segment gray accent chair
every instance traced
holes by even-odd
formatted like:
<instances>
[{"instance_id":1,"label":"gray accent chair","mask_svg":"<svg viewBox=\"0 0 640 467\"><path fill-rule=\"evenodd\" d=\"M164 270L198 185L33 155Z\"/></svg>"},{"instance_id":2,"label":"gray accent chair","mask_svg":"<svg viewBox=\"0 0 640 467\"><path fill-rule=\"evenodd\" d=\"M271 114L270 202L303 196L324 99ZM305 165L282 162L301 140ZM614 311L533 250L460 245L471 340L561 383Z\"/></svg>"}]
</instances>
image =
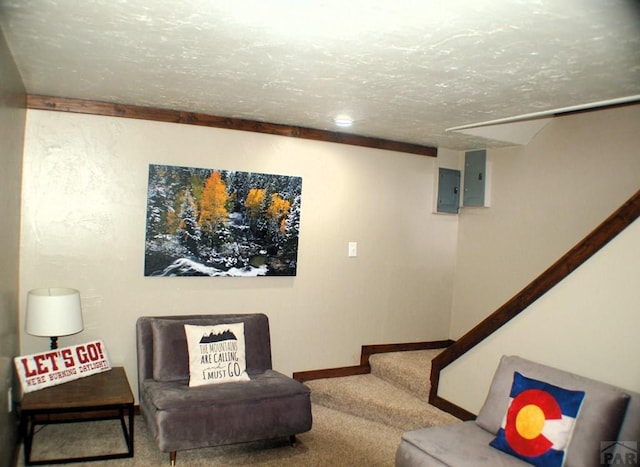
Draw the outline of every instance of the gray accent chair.
<instances>
[{"instance_id":1,"label":"gray accent chair","mask_svg":"<svg viewBox=\"0 0 640 467\"><path fill-rule=\"evenodd\" d=\"M306 386L272 369L270 335L268 317L262 314L223 314L216 315L160 316L139 318L136 323L139 399L140 410L160 450L169 453L171 464L175 465L176 451L285 437L289 437L293 445L296 435L310 430L312 426L310 391ZM188 352L184 324L201 325L226 324L244 322L247 373L251 381L231 382L193 387L189 387L189 373Z\"/></svg>"},{"instance_id":2,"label":"gray accent chair","mask_svg":"<svg viewBox=\"0 0 640 467\"><path fill-rule=\"evenodd\" d=\"M615 461L635 456L637 462L638 451L633 452L640 444L640 394L527 360L517 356L503 356L491 384L488 396L476 419L449 425L418 429L404 433L396 455L396 467L464 466L475 467L526 466L530 464L490 446L501 425L502 419L507 410L513 375L516 370L528 377L568 389L584 391L585 397L578 415L572 437L567 447L564 463L565 467L592 467L620 463Z\"/></svg>"}]
</instances>

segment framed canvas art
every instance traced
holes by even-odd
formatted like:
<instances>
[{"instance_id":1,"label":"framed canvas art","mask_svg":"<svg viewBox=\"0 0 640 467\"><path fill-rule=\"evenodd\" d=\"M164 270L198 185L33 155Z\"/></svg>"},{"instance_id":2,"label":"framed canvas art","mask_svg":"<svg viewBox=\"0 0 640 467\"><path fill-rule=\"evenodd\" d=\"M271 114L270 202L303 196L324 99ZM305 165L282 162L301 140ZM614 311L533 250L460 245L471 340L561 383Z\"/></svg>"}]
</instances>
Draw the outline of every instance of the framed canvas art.
<instances>
[{"instance_id":1,"label":"framed canvas art","mask_svg":"<svg viewBox=\"0 0 640 467\"><path fill-rule=\"evenodd\" d=\"M144 276L296 276L302 183L301 177L247 172L150 164L149 169Z\"/></svg>"}]
</instances>

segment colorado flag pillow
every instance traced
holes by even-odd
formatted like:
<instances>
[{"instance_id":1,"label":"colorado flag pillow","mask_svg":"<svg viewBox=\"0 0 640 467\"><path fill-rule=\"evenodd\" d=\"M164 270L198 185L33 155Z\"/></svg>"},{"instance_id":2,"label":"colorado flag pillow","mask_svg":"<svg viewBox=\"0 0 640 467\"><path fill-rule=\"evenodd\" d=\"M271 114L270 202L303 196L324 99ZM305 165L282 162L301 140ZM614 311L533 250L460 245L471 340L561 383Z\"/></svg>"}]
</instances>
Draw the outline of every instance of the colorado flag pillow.
<instances>
[{"instance_id":1,"label":"colorado flag pillow","mask_svg":"<svg viewBox=\"0 0 640 467\"><path fill-rule=\"evenodd\" d=\"M585 395L584 391L572 391L526 377L515 371L507 412L496 437L489 445L537 466L551 467L562 466L566 448L569 442L579 410Z\"/></svg>"}]
</instances>

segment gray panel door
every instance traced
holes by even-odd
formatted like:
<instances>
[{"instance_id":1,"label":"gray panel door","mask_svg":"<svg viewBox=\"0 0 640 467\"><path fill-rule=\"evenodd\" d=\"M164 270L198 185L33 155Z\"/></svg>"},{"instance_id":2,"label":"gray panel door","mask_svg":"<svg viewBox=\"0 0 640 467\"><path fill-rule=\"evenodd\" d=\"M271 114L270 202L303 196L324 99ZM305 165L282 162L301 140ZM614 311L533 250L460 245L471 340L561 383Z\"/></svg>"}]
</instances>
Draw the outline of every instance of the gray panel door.
<instances>
[{"instance_id":1,"label":"gray panel door","mask_svg":"<svg viewBox=\"0 0 640 467\"><path fill-rule=\"evenodd\" d=\"M485 172L486 164L486 150L479 150L475 151L469 151L465 153L465 169L463 206L484 206L485 202L485 186L486 176Z\"/></svg>"},{"instance_id":2,"label":"gray panel door","mask_svg":"<svg viewBox=\"0 0 640 467\"><path fill-rule=\"evenodd\" d=\"M454 213L458 213L459 208L460 186L461 171L453 169L441 168L439 170L437 212Z\"/></svg>"}]
</instances>

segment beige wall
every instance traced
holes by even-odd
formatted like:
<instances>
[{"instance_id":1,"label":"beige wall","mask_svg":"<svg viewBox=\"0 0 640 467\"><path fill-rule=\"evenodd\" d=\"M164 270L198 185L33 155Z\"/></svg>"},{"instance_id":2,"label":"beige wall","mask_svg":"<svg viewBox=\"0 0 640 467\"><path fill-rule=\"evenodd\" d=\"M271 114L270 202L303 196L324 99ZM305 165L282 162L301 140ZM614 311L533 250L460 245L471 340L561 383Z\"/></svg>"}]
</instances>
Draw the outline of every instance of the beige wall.
<instances>
[{"instance_id":1,"label":"beige wall","mask_svg":"<svg viewBox=\"0 0 640 467\"><path fill-rule=\"evenodd\" d=\"M460 219L452 314L451 337L457 338L514 295L592 230L640 188L640 105L556 118L525 147L491 150L488 154L493 166L492 207L484 209L463 209ZM512 323L444 371L441 377L440 395L475 413L480 408L499 358L503 354L516 354L640 391L640 376L637 359L640 349L637 337L640 322L638 293L640 228L636 223L621 240L570 278L537 302Z\"/></svg>"},{"instance_id":2,"label":"beige wall","mask_svg":"<svg viewBox=\"0 0 640 467\"><path fill-rule=\"evenodd\" d=\"M22 164L25 118L25 96L22 81L0 30L0 219L2 219L2 232L0 236L0 459L11 459L17 434L14 414L9 414L7 393L13 387L13 357L19 354L18 322L19 282L20 198L21 194Z\"/></svg>"},{"instance_id":3,"label":"beige wall","mask_svg":"<svg viewBox=\"0 0 640 467\"><path fill-rule=\"evenodd\" d=\"M361 344L421 341L448 338L457 224L456 217L431 214L435 158L262 134L117 118L28 110L24 166L21 274L21 320L24 314L24 298L30 288L65 285L81 290L86 330L60 340L61 346L103 338L114 365L125 365L133 385L136 376L134 322L140 315L241 312L265 312L271 320L274 366L288 375L294 371L358 364ZM297 277L227 278L163 278L142 276L148 163L155 163L296 175L303 178L302 208L298 273ZM22 353L41 351L49 345L45 339L22 334ZM358 241L358 257L347 258L347 242Z\"/></svg>"},{"instance_id":4,"label":"beige wall","mask_svg":"<svg viewBox=\"0 0 640 467\"><path fill-rule=\"evenodd\" d=\"M638 280L640 276L640 219L633 224L572 274L499 331L443 371L440 381L439 395L476 414L484 401L494 372L502 355L517 355L635 391L640 393L640 366L637 359L640 354L640 338L638 340L640 291Z\"/></svg>"},{"instance_id":5,"label":"beige wall","mask_svg":"<svg viewBox=\"0 0 640 467\"><path fill-rule=\"evenodd\" d=\"M491 208L463 208L459 218L458 248L454 284L451 330L451 338L458 338L523 288L591 231L640 188L640 158L637 153L640 142L640 105L579 114L553 119L527 146L488 150L488 158L492 167Z\"/></svg>"}]
</instances>

